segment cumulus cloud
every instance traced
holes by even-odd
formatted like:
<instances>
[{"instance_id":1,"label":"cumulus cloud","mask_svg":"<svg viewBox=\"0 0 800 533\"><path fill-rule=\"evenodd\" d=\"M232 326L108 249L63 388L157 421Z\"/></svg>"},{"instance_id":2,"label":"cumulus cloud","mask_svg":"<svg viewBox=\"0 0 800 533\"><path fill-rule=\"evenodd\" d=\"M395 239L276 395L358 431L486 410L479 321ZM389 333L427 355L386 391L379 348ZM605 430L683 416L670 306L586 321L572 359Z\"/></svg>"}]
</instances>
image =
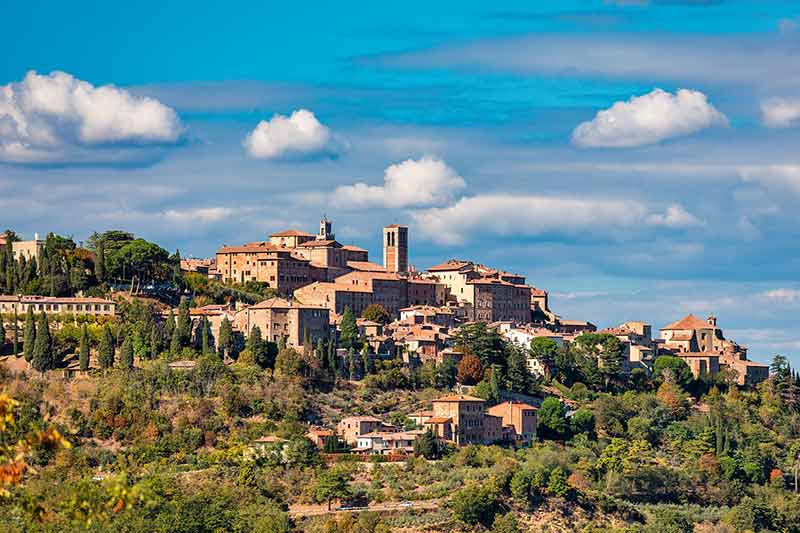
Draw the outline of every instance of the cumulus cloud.
<instances>
[{"instance_id":1,"label":"cumulus cloud","mask_svg":"<svg viewBox=\"0 0 800 533\"><path fill-rule=\"evenodd\" d=\"M582 123L573 131L572 140L576 146L587 148L609 147L614 148L633 147L654 144L666 139L690 134L712 126L727 125L727 118L709 103L707 97L702 92L684 89L679 89L675 95L658 88L648 94L632 98L626 102L616 102L610 109L599 111L593 120Z\"/></svg>"},{"instance_id":2,"label":"cumulus cloud","mask_svg":"<svg viewBox=\"0 0 800 533\"><path fill-rule=\"evenodd\" d=\"M645 204L634 200L622 199L585 199L581 198L526 195L505 195L483 195L462 198L450 206L416 211L411 214L417 230L434 241L450 245L463 244L469 235L487 234L502 236L592 235L623 236L651 225L663 226L662 222L654 224L649 217L658 216L665 220L669 215L659 215Z\"/></svg>"},{"instance_id":3,"label":"cumulus cloud","mask_svg":"<svg viewBox=\"0 0 800 533\"><path fill-rule=\"evenodd\" d=\"M247 136L243 142L248 154L253 158L270 160L279 159L335 157L347 148L345 144L338 140L328 127L319 122L311 111L304 109L300 109L293 112L289 117L276 114L268 121L261 121Z\"/></svg>"},{"instance_id":4,"label":"cumulus cloud","mask_svg":"<svg viewBox=\"0 0 800 533\"><path fill-rule=\"evenodd\" d=\"M182 139L183 127L175 111L152 98L134 96L126 90L110 85L97 87L63 72L55 71L48 75L42 75L30 70L22 82L14 82L0 87L0 160L18 163L108 161L125 155L125 150L148 145L174 144Z\"/></svg>"},{"instance_id":5,"label":"cumulus cloud","mask_svg":"<svg viewBox=\"0 0 800 533\"><path fill-rule=\"evenodd\" d=\"M655 213L648 216L647 221L650 225L672 228L683 228L699 226L703 223L696 217L687 211L679 204L673 204L667 207L665 213Z\"/></svg>"},{"instance_id":6,"label":"cumulus cloud","mask_svg":"<svg viewBox=\"0 0 800 533\"><path fill-rule=\"evenodd\" d=\"M462 177L442 160L431 156L426 156L416 160L411 159L386 167L384 174L384 183L381 187L360 183L340 187L335 190L332 201L336 206L359 208L383 206L393 208L401 207L441 205L451 201L455 193L464 188L466 184Z\"/></svg>"},{"instance_id":7,"label":"cumulus cloud","mask_svg":"<svg viewBox=\"0 0 800 533\"><path fill-rule=\"evenodd\" d=\"M772 128L784 128L796 125L800 122L800 99L790 99L776 98L766 100L761 103L761 110L762 120L765 125Z\"/></svg>"}]
</instances>

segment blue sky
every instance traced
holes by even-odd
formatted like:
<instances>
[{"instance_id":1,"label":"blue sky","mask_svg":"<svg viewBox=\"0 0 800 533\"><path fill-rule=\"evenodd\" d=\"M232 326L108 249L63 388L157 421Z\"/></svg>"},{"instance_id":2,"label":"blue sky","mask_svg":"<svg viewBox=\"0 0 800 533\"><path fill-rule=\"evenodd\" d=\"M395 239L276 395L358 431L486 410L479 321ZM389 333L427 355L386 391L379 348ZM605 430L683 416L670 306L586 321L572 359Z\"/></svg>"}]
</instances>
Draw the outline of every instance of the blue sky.
<instances>
[{"instance_id":1,"label":"blue sky","mask_svg":"<svg viewBox=\"0 0 800 533\"><path fill-rule=\"evenodd\" d=\"M589 319L601 326L642 318L659 327L689 312L717 315L728 336L750 347L755 360L786 352L800 366L800 251L797 246L800 191L800 7L791 1L584 0L555 2L415 2L286 3L138 2L125 6L104 2L16 2L4 7L6 51L0 63L0 223L28 236L53 231L84 239L93 231L128 229L187 255L210 256L220 244L252 241L289 226L313 230L322 212L332 218L340 241L365 245L379 261L380 226L394 221L411 225L412 261L419 269L452 257L470 258L525 273L532 283L550 291L553 309L564 317Z\"/></svg>"}]
</instances>

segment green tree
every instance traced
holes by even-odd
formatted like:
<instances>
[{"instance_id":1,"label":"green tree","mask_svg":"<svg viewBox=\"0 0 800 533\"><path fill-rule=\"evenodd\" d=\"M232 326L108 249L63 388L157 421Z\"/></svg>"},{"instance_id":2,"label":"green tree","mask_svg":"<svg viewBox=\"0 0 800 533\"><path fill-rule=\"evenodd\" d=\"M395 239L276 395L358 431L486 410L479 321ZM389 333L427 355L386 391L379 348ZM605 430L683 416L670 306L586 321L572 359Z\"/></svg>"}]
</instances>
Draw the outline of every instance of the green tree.
<instances>
[{"instance_id":1,"label":"green tree","mask_svg":"<svg viewBox=\"0 0 800 533\"><path fill-rule=\"evenodd\" d=\"M533 358L541 362L548 372L552 371L556 364L556 361L560 354L561 350L558 345L553 339L546 337L537 337L533 339L532 338L529 349L529 355Z\"/></svg>"},{"instance_id":2,"label":"green tree","mask_svg":"<svg viewBox=\"0 0 800 533\"><path fill-rule=\"evenodd\" d=\"M550 396L543 401L538 412L538 422L539 420L538 432L542 439L561 440L565 439L567 431L566 411L563 405L557 397Z\"/></svg>"},{"instance_id":3,"label":"green tree","mask_svg":"<svg viewBox=\"0 0 800 533\"><path fill-rule=\"evenodd\" d=\"M305 367L305 362L302 355L293 348L284 348L283 350L279 351L274 360L275 373L279 375L288 376L298 376L303 374Z\"/></svg>"},{"instance_id":4,"label":"green tree","mask_svg":"<svg viewBox=\"0 0 800 533\"><path fill-rule=\"evenodd\" d=\"M434 386L438 389L450 389L455 385L457 373L457 364L454 357L448 355L443 357L442 362L436 366L435 381Z\"/></svg>"},{"instance_id":5,"label":"green tree","mask_svg":"<svg viewBox=\"0 0 800 533\"><path fill-rule=\"evenodd\" d=\"M692 382L693 378L691 370L685 361L681 357L663 355L657 357L654 362L653 375L654 379L663 379L666 370L670 371L677 384L683 387L687 386Z\"/></svg>"},{"instance_id":6,"label":"green tree","mask_svg":"<svg viewBox=\"0 0 800 533\"><path fill-rule=\"evenodd\" d=\"M561 467L555 467L550 473L548 480L547 489L548 494L558 497L567 497L572 490L567 482L567 477L564 471Z\"/></svg>"},{"instance_id":7,"label":"green tree","mask_svg":"<svg viewBox=\"0 0 800 533\"><path fill-rule=\"evenodd\" d=\"M352 311L349 307L345 307L340 325L340 343L342 347L350 349L354 347L358 338L358 328L356 322L356 318Z\"/></svg>"},{"instance_id":8,"label":"green tree","mask_svg":"<svg viewBox=\"0 0 800 533\"><path fill-rule=\"evenodd\" d=\"M327 502L328 511L330 511L332 501L336 499L344 499L350 496L349 483L351 476L349 472L339 465L318 473L314 489L315 498L319 503Z\"/></svg>"},{"instance_id":9,"label":"green tree","mask_svg":"<svg viewBox=\"0 0 800 533\"><path fill-rule=\"evenodd\" d=\"M90 343L87 325L84 323L81 329L81 334L79 348L79 360L80 370L84 372L89 369L90 361Z\"/></svg>"},{"instance_id":10,"label":"green tree","mask_svg":"<svg viewBox=\"0 0 800 533\"><path fill-rule=\"evenodd\" d=\"M107 323L103 328L100 338L98 348L98 362L101 368L107 369L114 366L115 350L115 341L109 325Z\"/></svg>"},{"instance_id":11,"label":"green tree","mask_svg":"<svg viewBox=\"0 0 800 533\"><path fill-rule=\"evenodd\" d=\"M49 328L48 317L44 311L39 316L37 323L35 340L31 363L32 367L38 371L43 373L54 368L55 360L52 339Z\"/></svg>"},{"instance_id":12,"label":"green tree","mask_svg":"<svg viewBox=\"0 0 800 533\"><path fill-rule=\"evenodd\" d=\"M476 322L460 326L453 336L453 340L457 348L465 354L471 355L477 357L480 361L483 368L488 368L494 364L505 365L506 344L501 335L494 329L488 327L484 322Z\"/></svg>"},{"instance_id":13,"label":"green tree","mask_svg":"<svg viewBox=\"0 0 800 533\"><path fill-rule=\"evenodd\" d=\"M155 358L159 355L161 347L160 339L157 328L154 326L151 331L149 341L150 342L149 351L150 358Z\"/></svg>"},{"instance_id":14,"label":"green tree","mask_svg":"<svg viewBox=\"0 0 800 533\"><path fill-rule=\"evenodd\" d=\"M15 357L20 357L19 348L19 330L18 317L17 312L15 307L13 316L12 333L12 350Z\"/></svg>"},{"instance_id":15,"label":"green tree","mask_svg":"<svg viewBox=\"0 0 800 533\"><path fill-rule=\"evenodd\" d=\"M0 353L2 353L6 343L6 334L5 327L3 321L2 316L0 316Z\"/></svg>"},{"instance_id":16,"label":"green tree","mask_svg":"<svg viewBox=\"0 0 800 533\"><path fill-rule=\"evenodd\" d=\"M33 311L33 305L28 305L26 317L23 350L25 360L30 363L33 357L33 353L36 336L36 328Z\"/></svg>"},{"instance_id":17,"label":"green tree","mask_svg":"<svg viewBox=\"0 0 800 533\"><path fill-rule=\"evenodd\" d=\"M528 366L526 356L524 352L515 346L509 347L508 367L506 377L506 382L508 390L517 393L528 393L532 387L533 383L533 379Z\"/></svg>"},{"instance_id":18,"label":"green tree","mask_svg":"<svg viewBox=\"0 0 800 533\"><path fill-rule=\"evenodd\" d=\"M102 240L100 240L97 245L95 256L94 271L97 281L102 283L105 279L105 242Z\"/></svg>"},{"instance_id":19,"label":"green tree","mask_svg":"<svg viewBox=\"0 0 800 533\"><path fill-rule=\"evenodd\" d=\"M424 457L425 459L432 460L441 458L442 452L442 448L438 439L430 428L428 430L418 436L415 440L413 446L414 454L418 457Z\"/></svg>"},{"instance_id":20,"label":"green tree","mask_svg":"<svg viewBox=\"0 0 800 533\"><path fill-rule=\"evenodd\" d=\"M133 368L133 360L134 358L132 342L130 336L128 336L123 340L120 350L120 366L125 369L129 370Z\"/></svg>"},{"instance_id":21,"label":"green tree","mask_svg":"<svg viewBox=\"0 0 800 533\"><path fill-rule=\"evenodd\" d=\"M572 433L577 435L582 433L592 437L595 431L595 417L591 410L585 407L580 407L573 415L570 420L570 424Z\"/></svg>"},{"instance_id":22,"label":"green tree","mask_svg":"<svg viewBox=\"0 0 800 533\"><path fill-rule=\"evenodd\" d=\"M496 516L492 525L491 533L522 533L520 527L514 514L512 513L508 513L506 514Z\"/></svg>"},{"instance_id":23,"label":"green tree","mask_svg":"<svg viewBox=\"0 0 800 533\"><path fill-rule=\"evenodd\" d=\"M501 507L499 496L497 489L492 483L477 485L470 485L459 491L450 499L449 506L457 519L470 526L481 525L485 527L490 527Z\"/></svg>"},{"instance_id":24,"label":"green tree","mask_svg":"<svg viewBox=\"0 0 800 533\"><path fill-rule=\"evenodd\" d=\"M382 324L387 324L391 322L391 316L382 304L372 303L362 313L362 318Z\"/></svg>"},{"instance_id":25,"label":"green tree","mask_svg":"<svg viewBox=\"0 0 800 533\"><path fill-rule=\"evenodd\" d=\"M218 347L220 355L224 360L232 356L233 346L233 337L232 324L225 315L220 326Z\"/></svg>"},{"instance_id":26,"label":"green tree","mask_svg":"<svg viewBox=\"0 0 800 533\"><path fill-rule=\"evenodd\" d=\"M192 332L192 324L190 316L189 304L188 299L185 298L181 300L178 311L177 323L175 333L178 336L180 348L188 347L190 343Z\"/></svg>"},{"instance_id":27,"label":"green tree","mask_svg":"<svg viewBox=\"0 0 800 533\"><path fill-rule=\"evenodd\" d=\"M167 343L171 343L175 330L176 326L175 321L175 317L172 309L170 308L166 321L164 325L164 333L165 339Z\"/></svg>"}]
</instances>

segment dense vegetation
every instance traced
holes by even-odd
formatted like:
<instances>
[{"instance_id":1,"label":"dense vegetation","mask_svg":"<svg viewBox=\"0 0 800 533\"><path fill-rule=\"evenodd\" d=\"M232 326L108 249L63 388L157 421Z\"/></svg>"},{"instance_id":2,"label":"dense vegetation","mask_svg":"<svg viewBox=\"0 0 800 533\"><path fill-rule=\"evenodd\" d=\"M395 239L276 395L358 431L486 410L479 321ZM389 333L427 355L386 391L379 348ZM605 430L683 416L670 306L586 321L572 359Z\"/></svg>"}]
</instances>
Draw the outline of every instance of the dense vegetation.
<instances>
[{"instance_id":1,"label":"dense vegetation","mask_svg":"<svg viewBox=\"0 0 800 533\"><path fill-rule=\"evenodd\" d=\"M462 361L446 358L439 364L379 358L368 350L352 312L344 313L338 339L319 342L300 351L264 339L257 327L244 339L225 320L216 343L206 319L191 320L190 306L242 298L260 299L271 295L261 287L214 284L175 268L178 258L120 231L92 238L85 249L57 236L48 236L44 260L34 268L4 259L2 286L43 294L73 294L79 290L105 292L116 282L167 286L180 306L175 314L156 299L123 298L114 319L64 315L4 316L0 330L0 354L17 354L26 371L17 373L0 366L0 523L3 531L345 531L598 531L667 532L800 531L800 384L786 358L775 356L770 379L755 388L739 388L729 373L697 381L680 358L658 357L652 376L642 370L623 373L623 348L613 335L585 335L567 351L543 337L526 346L511 345L484 323L463 326L453 339ZM540 402L538 441L519 449L502 444L453 448L424 433L416 440L414 456L398 462L352 456L338 439L328 439L320 450L305 437L310 425L333 427L343 416L369 413L406 429L415 426L405 415L428 406L432 398L464 385L491 405L512 394ZM70 380L51 370L75 352L85 375ZM545 378L533 378L526 363L528 356L538 359L546 370ZM385 323L385 311L373 306L364 317ZM337 506L371 509L336 513ZM193 366L170 365L188 359Z\"/></svg>"}]
</instances>

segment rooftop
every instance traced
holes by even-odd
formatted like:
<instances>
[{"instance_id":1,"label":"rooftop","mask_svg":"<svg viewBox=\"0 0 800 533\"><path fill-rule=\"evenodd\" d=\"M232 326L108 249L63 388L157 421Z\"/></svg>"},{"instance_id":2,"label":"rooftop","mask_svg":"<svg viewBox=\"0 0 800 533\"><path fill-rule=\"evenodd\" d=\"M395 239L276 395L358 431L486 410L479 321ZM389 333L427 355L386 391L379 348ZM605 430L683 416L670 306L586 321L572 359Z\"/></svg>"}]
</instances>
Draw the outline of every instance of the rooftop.
<instances>
[{"instance_id":1,"label":"rooftop","mask_svg":"<svg viewBox=\"0 0 800 533\"><path fill-rule=\"evenodd\" d=\"M325 309L322 307L308 304L304 304L300 302L277 297L272 297L257 303L249 307L248 309L286 309L290 308L301 309Z\"/></svg>"},{"instance_id":2,"label":"rooftop","mask_svg":"<svg viewBox=\"0 0 800 533\"><path fill-rule=\"evenodd\" d=\"M660 329L663 330L676 330L699 329L710 329L708 328L716 329L716 326L712 325L706 320L701 319L693 314L688 314L687 316Z\"/></svg>"},{"instance_id":3,"label":"rooftop","mask_svg":"<svg viewBox=\"0 0 800 533\"><path fill-rule=\"evenodd\" d=\"M270 235L270 237L315 237L311 234L301 230L293 229L289 229Z\"/></svg>"},{"instance_id":4,"label":"rooftop","mask_svg":"<svg viewBox=\"0 0 800 533\"><path fill-rule=\"evenodd\" d=\"M485 402L485 399L467 395L455 394L453 395L447 395L433 400L433 402Z\"/></svg>"},{"instance_id":5,"label":"rooftop","mask_svg":"<svg viewBox=\"0 0 800 533\"><path fill-rule=\"evenodd\" d=\"M459 270L465 267L473 265L472 261L466 261L454 259L451 259L445 262L428 268L428 272L444 271L448 271Z\"/></svg>"}]
</instances>

